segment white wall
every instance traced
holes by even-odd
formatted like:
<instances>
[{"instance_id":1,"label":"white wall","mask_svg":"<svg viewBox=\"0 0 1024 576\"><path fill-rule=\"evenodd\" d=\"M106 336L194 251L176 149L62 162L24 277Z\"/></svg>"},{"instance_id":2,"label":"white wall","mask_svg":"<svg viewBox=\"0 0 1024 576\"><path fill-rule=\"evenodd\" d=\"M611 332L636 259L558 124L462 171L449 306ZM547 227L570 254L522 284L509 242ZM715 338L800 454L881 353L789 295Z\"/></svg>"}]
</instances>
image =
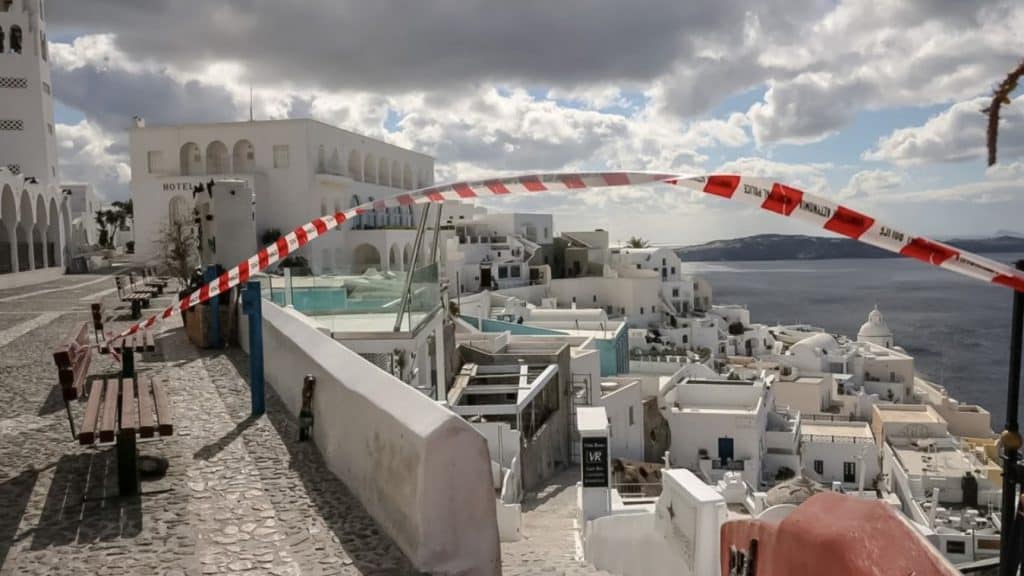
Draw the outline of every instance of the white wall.
<instances>
[{"instance_id":1,"label":"white wall","mask_svg":"<svg viewBox=\"0 0 1024 576\"><path fill-rule=\"evenodd\" d=\"M624 386L605 396L595 398L593 404L605 407L610 423L609 458L622 458L643 462L644 456L643 396L640 382L634 382ZM629 419L631 411L633 418Z\"/></svg>"},{"instance_id":2,"label":"white wall","mask_svg":"<svg viewBox=\"0 0 1024 576\"><path fill-rule=\"evenodd\" d=\"M663 477L664 488L653 513L616 514L597 518L586 523L584 533L584 552L586 560L599 569L625 576L717 576L721 575L720 550L720 529L727 516L726 504L721 495L688 470L667 470Z\"/></svg>"},{"instance_id":3,"label":"white wall","mask_svg":"<svg viewBox=\"0 0 1024 576\"><path fill-rule=\"evenodd\" d=\"M811 441L809 436L804 436L801 447L802 465L806 476L827 486L834 482L842 482L845 489L855 489L858 484L861 467L864 467L864 488L871 491L875 479L880 472L880 460L877 445L872 442L828 441ZM856 473L853 482L844 482L844 466L846 462L855 463ZM822 460L823 473L819 475L814 468L814 460Z\"/></svg>"},{"instance_id":4,"label":"white wall","mask_svg":"<svg viewBox=\"0 0 1024 576\"><path fill-rule=\"evenodd\" d=\"M359 499L380 526L394 540L420 571L444 574L500 574L499 535L488 451L485 439L458 416L382 371L325 335L300 314L263 301L266 378L294 415L300 410L302 377L311 373L319 379L314 396L314 440L329 467Z\"/></svg>"}]
</instances>

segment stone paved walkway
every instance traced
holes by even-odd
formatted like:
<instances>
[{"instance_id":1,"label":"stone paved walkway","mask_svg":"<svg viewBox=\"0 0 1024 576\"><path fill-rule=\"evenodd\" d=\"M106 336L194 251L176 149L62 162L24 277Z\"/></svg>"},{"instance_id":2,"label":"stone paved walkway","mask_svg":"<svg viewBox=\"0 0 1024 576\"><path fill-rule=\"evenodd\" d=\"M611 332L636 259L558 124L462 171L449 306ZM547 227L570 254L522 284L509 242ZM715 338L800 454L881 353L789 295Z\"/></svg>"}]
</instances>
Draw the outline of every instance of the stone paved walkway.
<instances>
[{"instance_id":1,"label":"stone paved walkway","mask_svg":"<svg viewBox=\"0 0 1024 576\"><path fill-rule=\"evenodd\" d=\"M516 542L502 544L503 572L505 576L524 576L538 574L581 575L608 575L577 559L576 531L574 521L577 515L576 484L579 479L578 468L570 467L548 482L547 486L535 494L528 494L523 503L522 539Z\"/></svg>"},{"instance_id":2,"label":"stone paved walkway","mask_svg":"<svg viewBox=\"0 0 1024 576\"><path fill-rule=\"evenodd\" d=\"M267 416L253 420L248 418L247 358L239 350L199 351L187 343L180 321L171 322L157 338L157 352L137 358L138 371L167 376L175 413L175 434L167 440L140 444L141 453L165 456L170 465L166 478L144 484L142 498L117 497L115 462L110 449L81 448L70 435L50 350L76 321L87 320L92 296L102 297L111 332L130 324L126 307L119 307L111 277L70 276L42 284L0 290L0 576L19 574L226 574L408 574L413 572L402 553L326 467L312 443L297 443L297 426L269 387ZM523 540L502 545L504 575L604 574L576 560L574 528L576 472L570 469L524 503ZM95 356L90 374L116 373L118 367L106 357ZM171 301L166 296L152 304L157 310ZM75 418L81 418L81 405L74 404Z\"/></svg>"},{"instance_id":3,"label":"stone paved walkway","mask_svg":"<svg viewBox=\"0 0 1024 576\"><path fill-rule=\"evenodd\" d=\"M208 574L246 572L256 574L405 574L413 572L399 549L378 528L353 495L329 472L312 444L297 442L297 427L271 392L266 417L248 420L247 362L239 351L200 352L186 342L180 323L171 323L158 339L158 352L143 355L137 369L168 376L175 413L175 435L167 440L141 444L141 452L161 455L170 461L167 477L143 484L142 498L117 498L115 464L110 449L87 449L73 443L55 380L51 349L75 321L88 319L88 295L102 292L113 279L92 283L98 276L74 276L39 285L0 291L0 574ZM96 357L91 374L117 371L109 359ZM116 294L104 297L105 310L118 315ZM108 324L112 330L129 324L127 317ZM153 306L170 302L166 297Z\"/></svg>"}]
</instances>

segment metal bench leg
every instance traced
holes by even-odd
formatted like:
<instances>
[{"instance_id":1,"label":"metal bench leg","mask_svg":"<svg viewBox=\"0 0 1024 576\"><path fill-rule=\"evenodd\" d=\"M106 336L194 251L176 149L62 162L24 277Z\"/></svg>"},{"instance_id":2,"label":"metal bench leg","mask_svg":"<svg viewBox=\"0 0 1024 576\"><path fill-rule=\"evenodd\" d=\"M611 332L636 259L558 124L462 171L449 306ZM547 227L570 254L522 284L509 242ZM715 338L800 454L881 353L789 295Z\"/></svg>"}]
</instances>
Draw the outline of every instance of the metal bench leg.
<instances>
[{"instance_id":1,"label":"metal bench leg","mask_svg":"<svg viewBox=\"0 0 1024 576\"><path fill-rule=\"evenodd\" d=\"M77 435L69 401L65 401L65 404L67 416L70 427L73 440L77 440Z\"/></svg>"},{"instance_id":2,"label":"metal bench leg","mask_svg":"<svg viewBox=\"0 0 1024 576\"><path fill-rule=\"evenodd\" d=\"M119 430L117 444L117 457L119 492L121 496L134 496L140 494L141 488L135 430Z\"/></svg>"},{"instance_id":3,"label":"metal bench leg","mask_svg":"<svg viewBox=\"0 0 1024 576\"><path fill-rule=\"evenodd\" d=\"M134 349L126 345L121 347L122 361L122 369L121 378L135 378L134 359Z\"/></svg>"}]
</instances>

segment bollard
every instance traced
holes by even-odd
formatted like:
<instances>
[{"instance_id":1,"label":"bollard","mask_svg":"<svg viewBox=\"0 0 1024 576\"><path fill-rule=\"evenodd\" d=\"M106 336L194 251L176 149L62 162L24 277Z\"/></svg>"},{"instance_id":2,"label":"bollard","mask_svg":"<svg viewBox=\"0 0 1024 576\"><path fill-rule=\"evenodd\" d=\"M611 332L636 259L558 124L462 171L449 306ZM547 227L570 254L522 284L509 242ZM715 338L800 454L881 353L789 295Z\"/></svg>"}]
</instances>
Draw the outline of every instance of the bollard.
<instances>
[{"instance_id":1,"label":"bollard","mask_svg":"<svg viewBox=\"0 0 1024 576\"><path fill-rule=\"evenodd\" d=\"M302 398L302 407L299 416L299 441L301 442L309 440L311 436L311 430L314 423L314 419L312 407L312 400L316 382L316 377L310 374L305 376L303 383Z\"/></svg>"},{"instance_id":2,"label":"bollard","mask_svg":"<svg viewBox=\"0 0 1024 576\"><path fill-rule=\"evenodd\" d=\"M219 302L220 298L218 293L218 295L209 299L210 326L208 346L212 348L223 348L223 343L221 335L220 317L219 310ZM206 270L204 281L208 283L216 280L219 276L216 265L211 265Z\"/></svg>"},{"instance_id":3,"label":"bollard","mask_svg":"<svg viewBox=\"0 0 1024 576\"><path fill-rule=\"evenodd\" d=\"M265 413L265 385L262 328L261 287L259 281L248 281L242 295L243 311L248 317L249 331L250 381L251 405L251 417L257 417Z\"/></svg>"}]
</instances>

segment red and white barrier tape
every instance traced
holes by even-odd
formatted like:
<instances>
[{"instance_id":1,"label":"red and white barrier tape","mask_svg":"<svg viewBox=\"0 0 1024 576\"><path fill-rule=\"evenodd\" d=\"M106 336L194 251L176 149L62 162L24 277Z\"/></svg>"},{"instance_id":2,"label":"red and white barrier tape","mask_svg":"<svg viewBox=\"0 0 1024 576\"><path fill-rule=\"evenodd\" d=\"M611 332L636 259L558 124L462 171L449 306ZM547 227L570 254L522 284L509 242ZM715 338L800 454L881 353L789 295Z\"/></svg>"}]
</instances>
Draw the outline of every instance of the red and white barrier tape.
<instances>
[{"instance_id":1,"label":"red and white barrier tape","mask_svg":"<svg viewBox=\"0 0 1024 576\"><path fill-rule=\"evenodd\" d=\"M319 217L283 236L189 296L146 320L136 324L110 340L110 344L208 300L248 280L252 274L263 270L350 219L373 210L486 196L644 185L663 183L756 205L765 210L806 222L841 235L974 278L1024 292L1024 274L1004 264L919 236L915 236L883 224L871 217L818 196L763 178L751 178L738 175L714 175L694 177L640 172L603 172L599 173L543 173L512 177L466 181L429 187L360 205L335 214Z\"/></svg>"}]
</instances>

